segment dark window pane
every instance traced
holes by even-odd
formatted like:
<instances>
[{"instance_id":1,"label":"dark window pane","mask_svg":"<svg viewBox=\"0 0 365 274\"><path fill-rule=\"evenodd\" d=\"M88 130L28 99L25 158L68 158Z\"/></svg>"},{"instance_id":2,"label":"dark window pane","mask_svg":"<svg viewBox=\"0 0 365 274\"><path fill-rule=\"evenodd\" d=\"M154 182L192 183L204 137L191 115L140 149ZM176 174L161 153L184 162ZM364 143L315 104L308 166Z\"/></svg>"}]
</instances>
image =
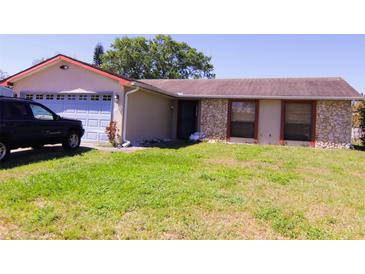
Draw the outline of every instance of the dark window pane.
<instances>
[{"instance_id":1,"label":"dark window pane","mask_svg":"<svg viewBox=\"0 0 365 274\"><path fill-rule=\"evenodd\" d=\"M286 103L285 108L285 115L284 136L284 140L311 141L311 132L312 104L310 103L305 104L299 103Z\"/></svg>"},{"instance_id":2,"label":"dark window pane","mask_svg":"<svg viewBox=\"0 0 365 274\"><path fill-rule=\"evenodd\" d=\"M254 131L255 123L249 122L232 122L231 125L231 129L230 136L233 137L252 138L254 138Z\"/></svg>"},{"instance_id":3,"label":"dark window pane","mask_svg":"<svg viewBox=\"0 0 365 274\"><path fill-rule=\"evenodd\" d=\"M231 115L231 119L230 136L233 137L250 138L254 138L255 120L255 109L256 105L255 102L232 102Z\"/></svg>"},{"instance_id":4,"label":"dark window pane","mask_svg":"<svg viewBox=\"0 0 365 274\"><path fill-rule=\"evenodd\" d=\"M22 103L6 102L7 103L3 104L3 118L9 120L17 120L30 119L31 117L28 112L28 110L26 104Z\"/></svg>"},{"instance_id":5,"label":"dark window pane","mask_svg":"<svg viewBox=\"0 0 365 274\"><path fill-rule=\"evenodd\" d=\"M285 124L284 139L287 140L310 141L311 139L311 125L291 124Z\"/></svg>"}]
</instances>

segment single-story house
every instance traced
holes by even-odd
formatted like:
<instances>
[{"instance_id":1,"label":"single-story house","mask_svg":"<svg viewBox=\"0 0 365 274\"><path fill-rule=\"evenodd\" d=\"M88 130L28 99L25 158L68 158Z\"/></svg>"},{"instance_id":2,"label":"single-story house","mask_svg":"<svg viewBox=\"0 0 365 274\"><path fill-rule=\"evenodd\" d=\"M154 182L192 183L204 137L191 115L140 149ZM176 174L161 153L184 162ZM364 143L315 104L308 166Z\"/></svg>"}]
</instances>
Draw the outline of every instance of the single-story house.
<instances>
[{"instance_id":1,"label":"single-story house","mask_svg":"<svg viewBox=\"0 0 365 274\"><path fill-rule=\"evenodd\" d=\"M233 79L143 80L134 80L102 70L84 62L59 54L34 66L24 70L1 81L0 86L11 86L16 96L27 98L43 103L62 116L74 118L82 120L86 131L84 141L106 141L105 127L112 121L116 121L120 141L140 142L154 138L164 139L187 138L192 132L199 131L205 133L208 139L250 143L304 145L322 147L346 147L351 141L351 101L365 99L344 80L338 77L314 78Z\"/></svg>"},{"instance_id":2,"label":"single-story house","mask_svg":"<svg viewBox=\"0 0 365 274\"><path fill-rule=\"evenodd\" d=\"M11 89L9 88L0 86L0 96L13 96L13 93Z\"/></svg>"}]
</instances>

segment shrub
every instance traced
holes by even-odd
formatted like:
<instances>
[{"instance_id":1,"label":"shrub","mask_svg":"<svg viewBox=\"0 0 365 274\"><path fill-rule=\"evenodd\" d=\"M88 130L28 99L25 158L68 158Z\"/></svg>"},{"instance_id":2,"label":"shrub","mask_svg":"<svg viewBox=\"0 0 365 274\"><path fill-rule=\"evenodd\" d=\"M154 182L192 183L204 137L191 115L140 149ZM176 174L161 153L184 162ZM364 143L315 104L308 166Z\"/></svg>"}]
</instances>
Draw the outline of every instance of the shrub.
<instances>
[{"instance_id":1,"label":"shrub","mask_svg":"<svg viewBox=\"0 0 365 274\"><path fill-rule=\"evenodd\" d=\"M106 127L106 132L108 136L109 142L115 147L119 144L118 139L120 139L120 135L118 133L119 130L118 129L115 121L111 121L108 127Z\"/></svg>"},{"instance_id":2,"label":"shrub","mask_svg":"<svg viewBox=\"0 0 365 274\"><path fill-rule=\"evenodd\" d=\"M365 104L363 104L363 106L359 109L359 113L360 119L359 117L360 123L360 128L361 132L360 133L360 140L361 140L363 145L365 145Z\"/></svg>"}]
</instances>

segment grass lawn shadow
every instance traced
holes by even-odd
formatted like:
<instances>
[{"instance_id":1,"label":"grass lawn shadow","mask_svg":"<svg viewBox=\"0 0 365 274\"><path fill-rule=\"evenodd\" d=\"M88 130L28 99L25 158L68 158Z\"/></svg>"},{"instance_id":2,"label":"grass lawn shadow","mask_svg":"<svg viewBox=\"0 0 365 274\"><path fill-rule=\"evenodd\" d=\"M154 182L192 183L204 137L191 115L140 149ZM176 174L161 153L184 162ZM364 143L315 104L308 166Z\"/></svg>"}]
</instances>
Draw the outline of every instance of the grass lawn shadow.
<instances>
[{"instance_id":1,"label":"grass lawn shadow","mask_svg":"<svg viewBox=\"0 0 365 274\"><path fill-rule=\"evenodd\" d=\"M145 145L145 147L159 148L164 149L176 149L176 150L190 146L192 146L200 143L198 142L192 142L188 140L176 140L169 142L153 143Z\"/></svg>"},{"instance_id":2,"label":"grass lawn shadow","mask_svg":"<svg viewBox=\"0 0 365 274\"><path fill-rule=\"evenodd\" d=\"M365 146L359 145L353 145L353 149L359 151L365 151Z\"/></svg>"},{"instance_id":3,"label":"grass lawn shadow","mask_svg":"<svg viewBox=\"0 0 365 274\"><path fill-rule=\"evenodd\" d=\"M8 169L30 164L43 161L54 159L58 159L68 157L85 153L94 149L87 147L82 146L76 151L69 152L64 150L61 146L46 146L39 149L35 149L16 151L12 152L9 158L6 162L0 164L0 169Z\"/></svg>"}]
</instances>

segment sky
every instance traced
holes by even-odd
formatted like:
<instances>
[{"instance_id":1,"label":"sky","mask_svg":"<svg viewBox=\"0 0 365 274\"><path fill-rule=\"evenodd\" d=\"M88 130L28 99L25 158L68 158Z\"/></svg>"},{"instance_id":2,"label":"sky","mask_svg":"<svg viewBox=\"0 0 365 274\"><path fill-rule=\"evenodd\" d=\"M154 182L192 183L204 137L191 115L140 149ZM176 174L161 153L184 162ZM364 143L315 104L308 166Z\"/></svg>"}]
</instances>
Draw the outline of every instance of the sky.
<instances>
[{"instance_id":1,"label":"sky","mask_svg":"<svg viewBox=\"0 0 365 274\"><path fill-rule=\"evenodd\" d=\"M360 92L365 92L365 35L171 35L175 40L187 42L191 46L201 51L206 55L211 56L217 78L303 77L316 77L341 76ZM32 65L34 60L45 57L51 57L59 53L67 55L91 64L95 45L100 42L107 51L116 37L125 36L122 34L116 35L0 35L0 69L6 72L10 75L20 71ZM139 35L150 38L154 35ZM137 35L128 35L130 38Z\"/></svg>"}]
</instances>

